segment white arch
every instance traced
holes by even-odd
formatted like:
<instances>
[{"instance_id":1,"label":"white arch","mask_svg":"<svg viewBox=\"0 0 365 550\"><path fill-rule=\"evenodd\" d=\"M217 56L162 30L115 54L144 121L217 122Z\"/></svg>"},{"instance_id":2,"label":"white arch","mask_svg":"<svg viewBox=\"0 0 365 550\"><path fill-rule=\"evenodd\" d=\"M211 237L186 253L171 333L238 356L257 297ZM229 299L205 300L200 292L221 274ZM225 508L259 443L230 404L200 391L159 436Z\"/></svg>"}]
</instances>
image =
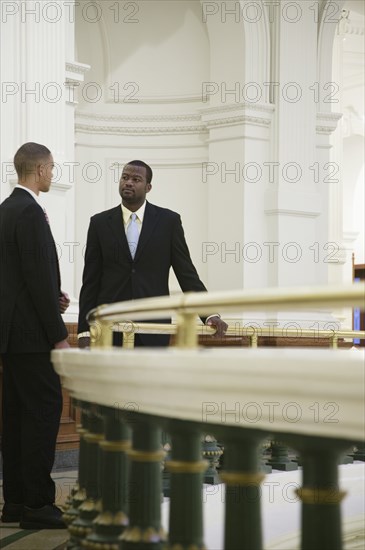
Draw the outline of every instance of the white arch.
<instances>
[{"instance_id":1,"label":"white arch","mask_svg":"<svg viewBox=\"0 0 365 550\"><path fill-rule=\"evenodd\" d=\"M233 31L237 25L242 29L244 47L240 50L241 45L236 43L230 45L239 49L235 52L237 55L236 63L242 63L245 83L250 82L254 82L261 86L265 82L270 81L270 30L267 11L267 6L265 6L263 0L257 0L254 2L247 2L247 0L241 0L234 5L239 7L240 11L235 13L227 13L225 23L231 26ZM211 45L220 41L220 32L222 28L223 8L224 3L212 2L212 9L211 13L207 13L206 8L207 2L200 0L202 5L202 10L203 20L207 26L208 34ZM256 12L248 12L247 7L254 4L256 7Z\"/></svg>"}]
</instances>

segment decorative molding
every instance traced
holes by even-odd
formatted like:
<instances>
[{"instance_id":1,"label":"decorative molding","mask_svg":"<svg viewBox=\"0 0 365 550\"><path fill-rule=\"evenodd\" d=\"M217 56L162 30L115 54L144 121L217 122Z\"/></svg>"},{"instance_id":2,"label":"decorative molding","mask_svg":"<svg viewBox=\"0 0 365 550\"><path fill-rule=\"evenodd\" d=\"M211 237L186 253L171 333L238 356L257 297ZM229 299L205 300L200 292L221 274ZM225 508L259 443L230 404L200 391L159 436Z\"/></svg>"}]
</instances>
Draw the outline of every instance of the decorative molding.
<instances>
[{"instance_id":1,"label":"decorative molding","mask_svg":"<svg viewBox=\"0 0 365 550\"><path fill-rule=\"evenodd\" d=\"M364 36L364 22L358 19L356 20L351 20L351 11L343 9L341 17L338 23L338 34L341 36L348 35L361 37Z\"/></svg>"},{"instance_id":2,"label":"decorative molding","mask_svg":"<svg viewBox=\"0 0 365 550\"><path fill-rule=\"evenodd\" d=\"M175 114L169 115L144 115L138 116L120 115L97 113L85 113L79 110L76 114L78 118L97 121L108 122L114 121L128 123L158 122L162 121L166 122L191 121L201 121L201 115L192 113L180 115Z\"/></svg>"},{"instance_id":3,"label":"decorative molding","mask_svg":"<svg viewBox=\"0 0 365 550\"><path fill-rule=\"evenodd\" d=\"M102 126L94 124L80 124L76 123L75 130L82 133L93 134L122 135L165 135L172 134L176 135L189 134L196 134L205 133L207 130L204 125L188 126L177 126L173 127L163 126L158 127L156 126L146 127L108 126L104 125Z\"/></svg>"},{"instance_id":4,"label":"decorative molding","mask_svg":"<svg viewBox=\"0 0 365 550\"><path fill-rule=\"evenodd\" d=\"M90 65L77 62L66 62L66 71L72 73L80 75L84 75L89 71L91 67Z\"/></svg>"},{"instance_id":5,"label":"decorative molding","mask_svg":"<svg viewBox=\"0 0 365 550\"><path fill-rule=\"evenodd\" d=\"M253 125L266 127L270 126L274 109L274 105L258 104L238 104L202 109L197 113L149 115L129 115L77 112L75 129L81 133L116 135L165 135L198 134L207 133L210 128L235 126L248 123Z\"/></svg>"},{"instance_id":6,"label":"decorative molding","mask_svg":"<svg viewBox=\"0 0 365 550\"><path fill-rule=\"evenodd\" d=\"M91 66L86 64L75 62L66 62L65 67L66 72L65 79L65 85L69 92L69 97L66 101L66 104L73 105L73 106L77 104L77 86L83 82L85 77L86 72L90 70ZM76 86L76 91L74 90Z\"/></svg>"},{"instance_id":7,"label":"decorative molding","mask_svg":"<svg viewBox=\"0 0 365 550\"><path fill-rule=\"evenodd\" d=\"M271 119L267 118L263 118L250 116L236 116L234 117L224 118L212 120L207 123L207 129L221 127L233 126L241 124L249 124L259 126L263 126L265 127L271 125Z\"/></svg>"},{"instance_id":8,"label":"decorative molding","mask_svg":"<svg viewBox=\"0 0 365 550\"><path fill-rule=\"evenodd\" d=\"M342 113L338 113L332 112L325 113L317 112L317 119L316 130L317 134L322 134L329 135L333 133L336 129L339 121L342 117Z\"/></svg>"},{"instance_id":9,"label":"decorative molding","mask_svg":"<svg viewBox=\"0 0 365 550\"><path fill-rule=\"evenodd\" d=\"M199 134L207 132L206 126L201 123L201 115L195 113L163 115L118 115L99 113L88 113L78 112L76 119L76 130L84 133L118 135L164 135Z\"/></svg>"},{"instance_id":10,"label":"decorative molding","mask_svg":"<svg viewBox=\"0 0 365 550\"><path fill-rule=\"evenodd\" d=\"M205 109L200 109L203 122L205 122L207 129L228 126L234 126L240 124L251 124L256 126L267 127L271 125L272 120L272 116L275 110L274 105L270 104L254 103L243 103L239 104L233 104L221 106L209 107Z\"/></svg>"}]
</instances>

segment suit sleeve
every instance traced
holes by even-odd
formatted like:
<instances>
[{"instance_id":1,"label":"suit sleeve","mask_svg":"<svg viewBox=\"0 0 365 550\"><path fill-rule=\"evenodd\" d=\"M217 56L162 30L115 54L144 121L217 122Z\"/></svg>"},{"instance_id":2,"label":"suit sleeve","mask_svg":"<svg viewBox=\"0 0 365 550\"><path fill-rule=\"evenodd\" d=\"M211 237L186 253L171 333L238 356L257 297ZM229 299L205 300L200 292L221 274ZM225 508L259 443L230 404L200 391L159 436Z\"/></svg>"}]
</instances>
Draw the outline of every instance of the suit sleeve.
<instances>
[{"instance_id":1,"label":"suit sleeve","mask_svg":"<svg viewBox=\"0 0 365 550\"><path fill-rule=\"evenodd\" d=\"M200 279L196 269L191 259L189 250L185 238L180 216L177 216L174 224L172 242L172 266L181 288L183 292L192 291L206 291L206 288Z\"/></svg>"},{"instance_id":2,"label":"suit sleeve","mask_svg":"<svg viewBox=\"0 0 365 550\"><path fill-rule=\"evenodd\" d=\"M89 325L86 317L89 311L98 305L97 301L102 273L102 254L101 245L97 233L94 220L91 219L88 231L82 285L79 301L79 310L78 333L84 332L89 330Z\"/></svg>"},{"instance_id":3,"label":"suit sleeve","mask_svg":"<svg viewBox=\"0 0 365 550\"><path fill-rule=\"evenodd\" d=\"M20 253L20 261L26 287L28 291L33 305L38 315L40 322L49 342L52 346L56 343L66 339L68 334L59 309L59 297L60 293L58 259L54 241L47 223L38 205L31 205L23 211L16 230Z\"/></svg>"}]
</instances>

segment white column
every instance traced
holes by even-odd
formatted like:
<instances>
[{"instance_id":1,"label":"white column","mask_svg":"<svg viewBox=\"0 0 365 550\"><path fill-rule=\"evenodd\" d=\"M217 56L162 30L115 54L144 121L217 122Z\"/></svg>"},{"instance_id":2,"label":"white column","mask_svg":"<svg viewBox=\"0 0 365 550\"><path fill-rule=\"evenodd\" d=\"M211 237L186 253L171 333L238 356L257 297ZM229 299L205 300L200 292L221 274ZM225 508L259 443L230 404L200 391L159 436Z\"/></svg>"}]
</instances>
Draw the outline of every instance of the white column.
<instances>
[{"instance_id":1,"label":"white column","mask_svg":"<svg viewBox=\"0 0 365 550\"><path fill-rule=\"evenodd\" d=\"M55 161L54 179L49 194L41 194L40 199L47 209L59 254L63 289L69 293L75 303L74 265L72 259L72 249L74 245L74 168L72 164L74 160L74 109L66 83L66 61L73 61L74 49L74 15L71 1L56 0L52 2L41 2L33 0L1 2L1 72L2 90L1 113L1 154L2 172L1 201L8 196L17 178L12 163L14 153L25 142L32 141L44 144L51 150Z\"/></svg>"},{"instance_id":2,"label":"white column","mask_svg":"<svg viewBox=\"0 0 365 550\"><path fill-rule=\"evenodd\" d=\"M266 184L266 172L269 168L265 165L270 153L270 130L273 113L273 106L268 104L241 104L207 108L202 111L202 119L209 131L209 161L203 164L202 179L207 185L208 241L203 245L202 258L208 265L208 286L211 291L227 287L226 275L229 270L230 288L267 287L267 274L265 257L267 253L266 246L265 217L263 209Z\"/></svg>"},{"instance_id":3,"label":"white column","mask_svg":"<svg viewBox=\"0 0 365 550\"><path fill-rule=\"evenodd\" d=\"M277 247L269 267L269 286L284 286L303 285L319 283L322 278L317 265L313 260L312 246L317 240L317 229L318 219L325 214L326 206L321 203L319 191L314 179L316 110L313 86L316 81L316 59L317 25L314 20L313 13L302 4L295 3L285 11L276 12L272 25L273 39L273 69L272 74L274 102L276 106L273 139L273 177L274 181L267 190L266 199L267 228L269 238Z\"/></svg>"}]
</instances>

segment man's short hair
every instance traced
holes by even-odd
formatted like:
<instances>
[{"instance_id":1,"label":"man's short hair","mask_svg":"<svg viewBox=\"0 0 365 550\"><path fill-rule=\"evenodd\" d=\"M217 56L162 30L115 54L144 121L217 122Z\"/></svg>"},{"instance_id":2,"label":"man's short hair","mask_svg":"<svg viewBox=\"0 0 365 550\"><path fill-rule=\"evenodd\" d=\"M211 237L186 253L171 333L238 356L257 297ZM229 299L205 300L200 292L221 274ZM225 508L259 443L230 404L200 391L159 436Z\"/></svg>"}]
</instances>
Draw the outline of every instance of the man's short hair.
<instances>
[{"instance_id":1,"label":"man's short hair","mask_svg":"<svg viewBox=\"0 0 365 550\"><path fill-rule=\"evenodd\" d=\"M32 142L29 142L24 144L19 148L14 157L14 165L19 178L20 179L24 179L26 175L33 172L38 164L42 161L46 160L51 154L51 152L46 146Z\"/></svg>"},{"instance_id":2,"label":"man's short hair","mask_svg":"<svg viewBox=\"0 0 365 550\"><path fill-rule=\"evenodd\" d=\"M150 166L144 162L140 160L134 160L125 164L128 165L132 165L136 166L143 167L146 169L146 177L147 183L150 183L152 180L153 174L152 170Z\"/></svg>"}]
</instances>

